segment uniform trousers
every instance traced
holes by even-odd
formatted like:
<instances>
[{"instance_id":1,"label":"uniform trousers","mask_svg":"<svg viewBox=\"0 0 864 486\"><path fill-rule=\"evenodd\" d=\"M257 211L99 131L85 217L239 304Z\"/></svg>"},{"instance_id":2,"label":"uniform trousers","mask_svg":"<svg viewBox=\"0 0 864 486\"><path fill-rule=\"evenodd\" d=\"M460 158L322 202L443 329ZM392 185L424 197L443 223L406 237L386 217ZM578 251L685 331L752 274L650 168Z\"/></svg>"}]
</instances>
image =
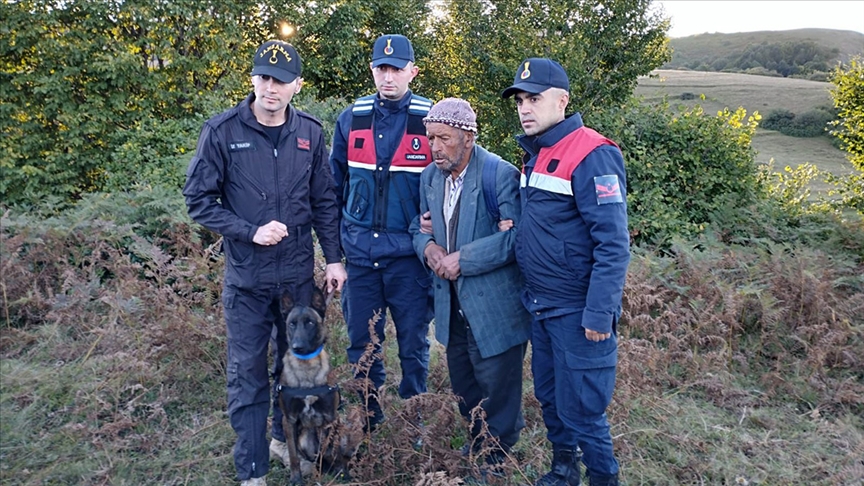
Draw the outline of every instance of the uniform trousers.
<instances>
[{"instance_id":1,"label":"uniform trousers","mask_svg":"<svg viewBox=\"0 0 864 486\"><path fill-rule=\"evenodd\" d=\"M532 327L532 367L536 397L541 405L548 438L555 448L575 450L579 447L583 452L583 460L590 474L613 475L618 473L619 465L614 456L610 428L605 411L610 403L614 389L617 360L617 337L614 330L610 338L600 342L594 342L587 339L581 323L583 313L578 312L547 318L535 318Z\"/></svg>"},{"instance_id":2,"label":"uniform trousers","mask_svg":"<svg viewBox=\"0 0 864 486\"><path fill-rule=\"evenodd\" d=\"M371 341L369 322L378 311L381 317L374 325L374 331L381 342L374 348L374 357L368 375L377 390L385 383L386 374L380 356L385 337L386 310L390 311L395 327L402 376L398 394L404 399L425 392L429 358L429 341L427 336L432 313L430 293L431 277L415 255L392 259L384 269L347 264L348 279L342 293L342 308L346 323L350 342L347 352L349 363L357 364ZM367 376L362 369L357 376Z\"/></svg>"},{"instance_id":3,"label":"uniform trousers","mask_svg":"<svg viewBox=\"0 0 864 486\"><path fill-rule=\"evenodd\" d=\"M265 476L269 469L269 450L266 436L267 420L271 405L273 412L271 434L273 438L285 442L282 427L282 414L276 401L275 388L282 366L281 359L287 349L285 327L280 308L280 301L283 293L289 290L299 302L308 302L308 296L298 296L294 293L298 287L309 293L311 289L311 281L303 285L251 290L226 286L222 296L227 332L227 383L229 420L237 436L234 448L234 459L238 480ZM268 343L272 352L274 364L272 371L268 375Z\"/></svg>"}]
</instances>

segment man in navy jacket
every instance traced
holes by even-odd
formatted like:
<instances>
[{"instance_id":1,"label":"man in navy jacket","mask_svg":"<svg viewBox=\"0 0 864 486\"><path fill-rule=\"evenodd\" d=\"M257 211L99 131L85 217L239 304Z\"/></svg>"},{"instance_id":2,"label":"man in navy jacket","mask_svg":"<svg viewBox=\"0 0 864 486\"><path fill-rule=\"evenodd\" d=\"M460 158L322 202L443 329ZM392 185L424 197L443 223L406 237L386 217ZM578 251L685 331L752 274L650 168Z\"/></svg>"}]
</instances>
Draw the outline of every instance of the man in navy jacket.
<instances>
[{"instance_id":1,"label":"man in navy jacket","mask_svg":"<svg viewBox=\"0 0 864 486\"><path fill-rule=\"evenodd\" d=\"M502 93L502 97L515 96L517 110L525 135L517 138L524 151L522 185L522 217L517 229L516 256L526 281L522 302L534 318L532 341L532 367L536 397L540 401L553 452L552 470L537 482L538 486L579 485L579 451L581 447L591 486L618 484L619 465L614 457L609 425L605 414L613 393L617 360L617 328L625 279L630 256L626 201L626 177L622 154L614 143L582 124L581 115L564 116L569 99L569 80L561 65L547 58L529 58L520 63L513 84Z\"/></svg>"},{"instance_id":2,"label":"man in navy jacket","mask_svg":"<svg viewBox=\"0 0 864 486\"><path fill-rule=\"evenodd\" d=\"M429 351L427 335L431 314L430 291L431 277L414 254L408 227L419 211L419 178L422 171L432 160L422 120L432 105L432 101L411 93L409 84L419 72L410 41L402 35L386 34L375 40L370 67L378 92L358 99L341 113L337 119L330 158L341 214L341 241L347 264L348 281L342 296L342 306L350 342L347 352L350 363L358 364L370 342L369 321L379 314L373 330L380 341L375 347L368 370L358 366L357 378L368 377L371 387L363 398L370 414L367 429L373 429L385 418L376 393L385 381L385 371L381 359L386 313L389 308L396 331L402 375L398 393L404 399L426 391Z\"/></svg>"},{"instance_id":3,"label":"man in navy jacket","mask_svg":"<svg viewBox=\"0 0 864 486\"><path fill-rule=\"evenodd\" d=\"M227 332L228 415L237 438L234 450L235 468L243 486L263 485L269 468L266 429L270 398L267 358L268 341L274 338L274 378L278 377L287 342L279 304L282 294L289 291L298 303L309 303L313 283L313 243L311 231L314 227L326 261L325 279L329 290L340 290L346 278L339 249L338 232L338 209L326 157L321 125L317 119L292 107L289 102L301 87L301 59L292 45L279 41L268 41L257 49L251 74L254 92L235 107L205 122L189 168L183 193L192 219L223 237L223 249L226 256L223 301ZM286 463L287 459L279 405L273 407L271 452Z\"/></svg>"}]
</instances>

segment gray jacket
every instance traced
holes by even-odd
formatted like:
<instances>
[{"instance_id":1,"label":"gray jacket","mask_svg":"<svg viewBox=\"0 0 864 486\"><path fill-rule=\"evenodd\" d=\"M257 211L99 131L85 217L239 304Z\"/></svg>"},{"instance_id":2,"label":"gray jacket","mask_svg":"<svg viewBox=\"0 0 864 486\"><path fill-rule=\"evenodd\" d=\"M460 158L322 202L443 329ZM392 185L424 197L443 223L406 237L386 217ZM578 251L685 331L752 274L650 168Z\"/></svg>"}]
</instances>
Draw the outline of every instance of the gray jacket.
<instances>
[{"instance_id":1,"label":"gray jacket","mask_svg":"<svg viewBox=\"0 0 864 486\"><path fill-rule=\"evenodd\" d=\"M482 356L486 358L499 354L514 346L525 343L531 335L531 318L521 303L520 296L523 280L515 260L515 244L516 228L501 233L486 208L481 185L482 165L490 153L476 144L464 178L455 245L460 252L461 275L456 282L456 288L463 313L469 324ZM420 196L421 214L431 210L433 235L421 234L419 216L415 218L410 229L416 254L425 263L424 249L431 240L446 248L446 237L443 204L446 175L431 163L421 174ZM498 205L502 219L512 219L517 225L521 214L519 195L519 170L507 162L498 164L496 179ZM449 281L434 276L435 338L446 347L449 339L450 315L450 298Z\"/></svg>"}]
</instances>

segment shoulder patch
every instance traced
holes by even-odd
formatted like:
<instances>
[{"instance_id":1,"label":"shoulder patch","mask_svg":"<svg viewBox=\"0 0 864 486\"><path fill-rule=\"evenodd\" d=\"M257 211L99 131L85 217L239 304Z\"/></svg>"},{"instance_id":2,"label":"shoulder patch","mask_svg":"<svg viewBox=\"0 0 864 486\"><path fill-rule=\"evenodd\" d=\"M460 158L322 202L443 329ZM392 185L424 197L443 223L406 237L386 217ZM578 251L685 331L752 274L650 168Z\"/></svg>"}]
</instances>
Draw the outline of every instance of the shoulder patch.
<instances>
[{"instance_id":1,"label":"shoulder patch","mask_svg":"<svg viewBox=\"0 0 864 486\"><path fill-rule=\"evenodd\" d=\"M610 175L596 176L594 180L595 189L598 205L617 203L623 203L623 197L618 176L614 174Z\"/></svg>"}]
</instances>

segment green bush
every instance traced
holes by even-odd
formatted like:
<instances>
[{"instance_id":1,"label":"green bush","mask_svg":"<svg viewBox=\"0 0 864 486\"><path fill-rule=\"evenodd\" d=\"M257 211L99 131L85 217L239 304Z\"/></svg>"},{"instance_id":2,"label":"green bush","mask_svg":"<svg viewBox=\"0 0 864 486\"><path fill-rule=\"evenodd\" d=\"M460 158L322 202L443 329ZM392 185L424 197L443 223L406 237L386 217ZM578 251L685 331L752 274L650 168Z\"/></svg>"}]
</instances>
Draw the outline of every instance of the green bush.
<instances>
[{"instance_id":1,"label":"green bush","mask_svg":"<svg viewBox=\"0 0 864 486\"><path fill-rule=\"evenodd\" d=\"M796 115L788 109L775 109L768 112L768 113L763 119L761 125L763 128L782 132L790 126Z\"/></svg>"},{"instance_id":2,"label":"green bush","mask_svg":"<svg viewBox=\"0 0 864 486\"><path fill-rule=\"evenodd\" d=\"M664 245L675 236L687 237L700 233L715 220L718 213L748 206L764 194L758 179L758 172L750 142L759 114L748 117L742 108L734 112L724 111L715 116L705 114L699 106L677 112L672 112L666 104L654 106L642 105L635 99L623 107L588 117L586 123L617 142L622 149L628 173L628 199L631 233L636 242Z\"/></svg>"},{"instance_id":3,"label":"green bush","mask_svg":"<svg viewBox=\"0 0 864 486\"><path fill-rule=\"evenodd\" d=\"M810 110L795 117L785 131L781 130L783 134L798 137L815 137L828 134L828 125L834 118L830 113L823 110Z\"/></svg>"}]
</instances>

